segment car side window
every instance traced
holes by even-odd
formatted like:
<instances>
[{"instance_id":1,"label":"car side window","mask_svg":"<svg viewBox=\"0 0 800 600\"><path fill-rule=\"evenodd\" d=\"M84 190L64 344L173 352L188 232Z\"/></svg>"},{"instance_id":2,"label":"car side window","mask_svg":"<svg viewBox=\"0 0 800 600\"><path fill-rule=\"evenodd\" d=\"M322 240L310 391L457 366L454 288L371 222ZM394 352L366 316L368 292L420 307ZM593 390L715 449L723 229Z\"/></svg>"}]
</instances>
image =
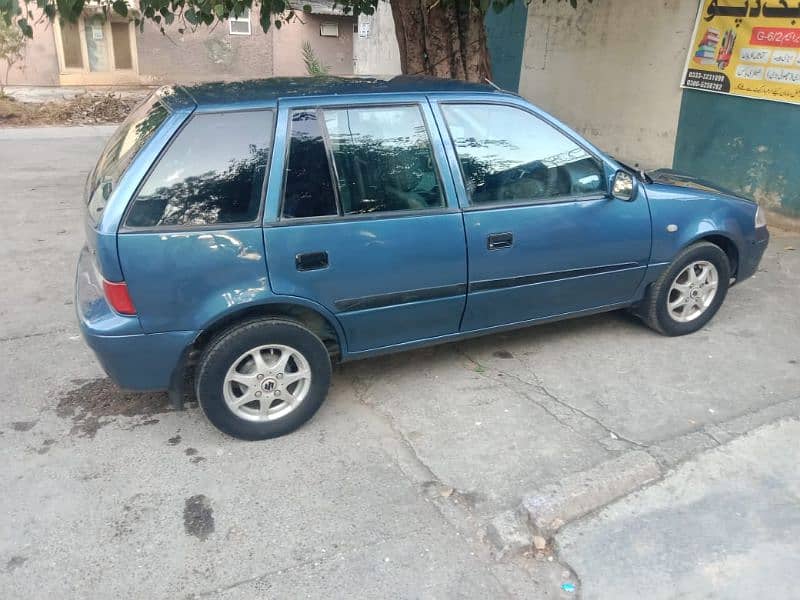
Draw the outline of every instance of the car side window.
<instances>
[{"instance_id":1,"label":"car side window","mask_svg":"<svg viewBox=\"0 0 800 600\"><path fill-rule=\"evenodd\" d=\"M460 163L471 205L480 205L496 203L548 202L601 193L607 189L602 164L571 139L543 120L524 110L506 105L482 104L443 104L441 107Z\"/></svg>"},{"instance_id":2,"label":"car side window","mask_svg":"<svg viewBox=\"0 0 800 600\"><path fill-rule=\"evenodd\" d=\"M163 154L139 190L126 222L127 227L182 226L196 226L253 222L259 214L263 184L272 143L273 111L237 112L198 114L192 117Z\"/></svg>"},{"instance_id":3,"label":"car side window","mask_svg":"<svg viewBox=\"0 0 800 600\"><path fill-rule=\"evenodd\" d=\"M284 218L298 218L338 215L327 152L325 145L323 127L316 110L292 110L290 122L289 145L284 185L282 214Z\"/></svg>"},{"instance_id":4,"label":"car side window","mask_svg":"<svg viewBox=\"0 0 800 600\"><path fill-rule=\"evenodd\" d=\"M435 167L432 147L420 108L414 105L373 107L354 107L327 109L323 111L335 166L340 203L344 215L376 213L380 212L421 210L444 207L444 199Z\"/></svg>"}]
</instances>

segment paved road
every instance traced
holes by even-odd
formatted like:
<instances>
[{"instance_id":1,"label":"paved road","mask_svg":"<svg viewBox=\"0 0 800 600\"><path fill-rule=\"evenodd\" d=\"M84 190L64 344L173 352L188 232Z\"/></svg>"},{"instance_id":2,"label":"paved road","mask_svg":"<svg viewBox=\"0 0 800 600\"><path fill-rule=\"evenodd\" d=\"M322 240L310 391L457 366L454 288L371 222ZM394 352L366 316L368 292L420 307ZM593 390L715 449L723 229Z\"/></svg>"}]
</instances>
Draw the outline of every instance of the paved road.
<instances>
[{"instance_id":1,"label":"paved road","mask_svg":"<svg viewBox=\"0 0 800 600\"><path fill-rule=\"evenodd\" d=\"M108 131L43 129L34 133L0 131L0 187L4 201L0 221L4 242L0 248L0 384L4 409L0 422L0 478L7 486L0 498L0 595L7 597L208 597L565 597L558 587L571 576L557 560L495 560L481 537L482 526L501 510L515 507L523 494L627 452L697 435L737 416L768 411L800 396L800 329L796 295L800 286L800 236L776 236L756 278L735 287L711 327L689 338L663 339L619 312L337 367L330 397L313 421L292 436L261 443L242 443L223 437L206 423L197 409L169 413L164 395L128 396L111 388L77 333L72 306L73 265L82 241L81 187Z\"/></svg>"},{"instance_id":2,"label":"paved road","mask_svg":"<svg viewBox=\"0 0 800 600\"><path fill-rule=\"evenodd\" d=\"M641 598L670 600L676 598L723 598L727 600L748 600L754 598L800 598L800 484L800 421L795 419L764 427L721 448L717 448L683 465L661 482L606 508L598 516L570 526L558 536L560 555L580 574L583 599Z\"/></svg>"}]
</instances>

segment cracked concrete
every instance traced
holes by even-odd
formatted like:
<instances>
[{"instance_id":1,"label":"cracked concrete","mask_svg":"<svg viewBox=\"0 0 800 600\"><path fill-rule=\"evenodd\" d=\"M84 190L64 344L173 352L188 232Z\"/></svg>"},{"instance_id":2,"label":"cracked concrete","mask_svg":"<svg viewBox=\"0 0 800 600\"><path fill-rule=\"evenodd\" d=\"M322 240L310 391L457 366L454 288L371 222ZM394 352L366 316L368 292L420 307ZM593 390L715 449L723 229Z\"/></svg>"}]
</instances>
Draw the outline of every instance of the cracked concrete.
<instances>
[{"instance_id":1,"label":"cracked concrete","mask_svg":"<svg viewBox=\"0 0 800 600\"><path fill-rule=\"evenodd\" d=\"M567 597L558 587L565 581L578 582L568 566L529 556L498 557L484 537L488 521L504 511L515 510L522 497L633 451L649 453L664 471L767 422L798 413L800 317L795 307L800 278L800 254L783 248L800 245L798 236L775 236L756 278L732 289L722 311L705 331L686 338L663 339L623 313L601 315L336 367L330 397L313 421L293 435L264 443L243 444L224 437L207 425L197 409L159 414L157 419L115 416L91 439L71 435L72 423L55 414L60 397L103 373L79 337L71 305L74 262L83 237L81 192L84 178L104 140L91 131L39 131L33 136L0 133L0 161L9 166L0 177L8 202L0 220L6 243L0 249L0 350L0 384L5 400L0 429L0 476L7 484L0 502L0 564L14 565L0 573L0 590L8 597L254 597ZM203 494L213 508L215 527L204 541L184 533L183 512L187 499ZM46 356L46 377L32 387L30 373L40 373ZM27 429L14 428L13 423L34 423Z\"/></svg>"}]
</instances>

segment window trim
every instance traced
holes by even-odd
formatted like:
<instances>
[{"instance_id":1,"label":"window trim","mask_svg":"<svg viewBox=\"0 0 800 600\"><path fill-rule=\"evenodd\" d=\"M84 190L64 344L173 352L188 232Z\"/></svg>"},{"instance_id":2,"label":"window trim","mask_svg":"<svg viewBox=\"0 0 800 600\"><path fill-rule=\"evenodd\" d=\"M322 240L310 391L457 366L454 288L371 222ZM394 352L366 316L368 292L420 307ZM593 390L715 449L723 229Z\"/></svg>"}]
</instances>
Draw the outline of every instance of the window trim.
<instances>
[{"instance_id":1,"label":"window trim","mask_svg":"<svg viewBox=\"0 0 800 600\"><path fill-rule=\"evenodd\" d=\"M238 17L231 15L228 19L229 31L229 35L242 36L252 36L251 13L250 8L245 8L247 16L246 19L242 14ZM234 32L232 29L232 22L247 23L247 32Z\"/></svg>"},{"instance_id":2,"label":"window trim","mask_svg":"<svg viewBox=\"0 0 800 600\"><path fill-rule=\"evenodd\" d=\"M89 64L88 51L85 28L85 19L101 13L92 12L89 6L79 17L75 24L77 26L82 65L81 67L67 67L65 61L62 29L58 20L53 21L53 28L56 54L59 72L60 85L73 84L77 85L90 83L101 84L105 82L109 84L120 83L120 76L124 80L138 78L139 72L138 55L136 33L133 21L129 23L119 18L107 18L103 24L103 31L108 41L107 48L107 56L109 64L109 69L105 71L92 71ZM117 68L111 23L127 23L129 29L128 40L131 56L131 68ZM129 9L132 4L128 3Z\"/></svg>"},{"instance_id":3,"label":"window trim","mask_svg":"<svg viewBox=\"0 0 800 600\"><path fill-rule=\"evenodd\" d=\"M325 103L290 107L287 110L288 121L286 131L283 168L283 181L281 186L277 218L275 221L263 226L285 226L297 224L309 224L321 222L357 220L387 218L397 218L401 216L419 216L460 212L459 208L449 206L441 170L436 155L431 128L426 118L422 101L396 101L398 102L343 104L329 104ZM320 120L320 114L326 110L392 108L413 107L417 109L427 134L434 170L443 204L440 206L423 209L384 211L380 212L344 214L339 199L339 180L326 125L322 115L323 140L325 144L332 180L338 213L334 215L324 215L296 218L284 217L285 187L288 170L289 149L291 142L290 127L292 114L296 111L314 111Z\"/></svg>"},{"instance_id":4,"label":"window trim","mask_svg":"<svg viewBox=\"0 0 800 600\"><path fill-rule=\"evenodd\" d=\"M454 156L458 164L461 183L468 205L460 209L465 212L473 212L498 208L508 208L583 202L609 198L608 183L604 160L589 149L579 140L542 116L524 106L500 100L488 99L474 100L455 100L437 101L437 103ZM580 195L552 196L538 200L513 200L482 204L474 203L466 185L467 179L465 175L454 137L450 129L450 125L442 106L448 105L484 105L503 106L519 110L530 115L549 126L574 143L598 163L602 170L602 179L605 189L601 192L592 192Z\"/></svg>"},{"instance_id":5,"label":"window trim","mask_svg":"<svg viewBox=\"0 0 800 600\"><path fill-rule=\"evenodd\" d=\"M339 38L340 34L339 21L321 21L320 24L320 37L330 37ZM335 28L335 33L332 33L333 28Z\"/></svg>"},{"instance_id":6,"label":"window trim","mask_svg":"<svg viewBox=\"0 0 800 600\"><path fill-rule=\"evenodd\" d=\"M118 228L118 234L161 233L223 230L228 229L246 229L260 227L265 209L265 198L271 165L274 154L277 114L276 108L248 108L246 109L224 110L191 113L176 130L149 166L145 174L137 184L129 199ZM157 225L138 227L128 225L128 218L142 188L160 162L188 125L199 116L233 114L235 113L271 113L271 141L265 165L264 176L261 187L258 212L253 220L199 225Z\"/></svg>"}]
</instances>

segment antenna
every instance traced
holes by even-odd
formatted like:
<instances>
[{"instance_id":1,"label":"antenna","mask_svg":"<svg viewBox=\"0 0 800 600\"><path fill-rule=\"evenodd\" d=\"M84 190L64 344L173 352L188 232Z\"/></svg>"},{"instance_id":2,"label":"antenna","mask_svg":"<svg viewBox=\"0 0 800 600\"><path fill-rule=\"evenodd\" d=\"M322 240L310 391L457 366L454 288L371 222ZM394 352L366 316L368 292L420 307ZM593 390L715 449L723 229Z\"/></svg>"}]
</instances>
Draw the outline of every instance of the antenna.
<instances>
[{"instance_id":1,"label":"antenna","mask_svg":"<svg viewBox=\"0 0 800 600\"><path fill-rule=\"evenodd\" d=\"M486 76L483 80L491 86L497 91L503 92L505 91L488 78Z\"/></svg>"}]
</instances>

